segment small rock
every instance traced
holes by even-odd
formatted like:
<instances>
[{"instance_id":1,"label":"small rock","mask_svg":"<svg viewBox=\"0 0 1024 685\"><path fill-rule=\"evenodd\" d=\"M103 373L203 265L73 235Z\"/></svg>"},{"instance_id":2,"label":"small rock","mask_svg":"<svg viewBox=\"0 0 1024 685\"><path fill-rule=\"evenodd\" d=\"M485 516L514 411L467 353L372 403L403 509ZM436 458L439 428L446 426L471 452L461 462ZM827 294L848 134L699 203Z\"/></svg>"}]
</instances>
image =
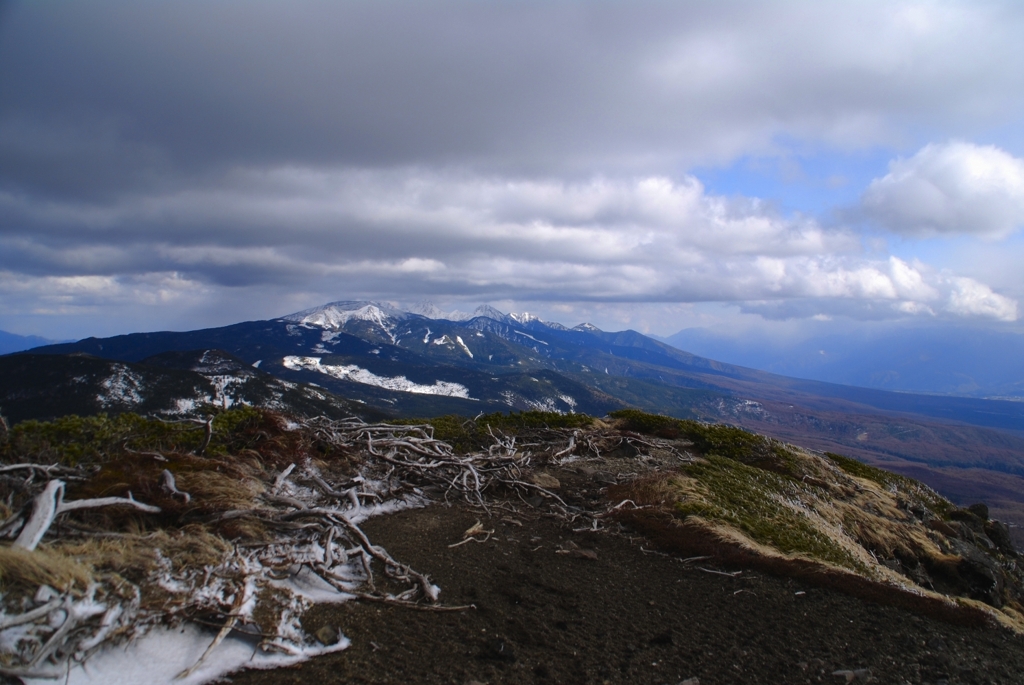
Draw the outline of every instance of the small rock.
<instances>
[{"instance_id":1,"label":"small rock","mask_svg":"<svg viewBox=\"0 0 1024 685\"><path fill-rule=\"evenodd\" d=\"M991 520L985 523L985 533L989 540L991 540L1000 551L1011 556L1016 556L1016 551L1009 533L1009 528L1005 523L998 521Z\"/></svg>"},{"instance_id":2,"label":"small rock","mask_svg":"<svg viewBox=\"0 0 1024 685\"><path fill-rule=\"evenodd\" d=\"M940 533L948 537L957 537L960 531L958 531L946 522L939 519L930 519L927 523L927 525L930 529Z\"/></svg>"},{"instance_id":3,"label":"small rock","mask_svg":"<svg viewBox=\"0 0 1024 685\"><path fill-rule=\"evenodd\" d=\"M496 638L488 641L484 644L481 652L481 656L486 659L510 662L515 662L517 657L512 647L507 641L500 638Z\"/></svg>"},{"instance_id":4,"label":"small rock","mask_svg":"<svg viewBox=\"0 0 1024 685\"><path fill-rule=\"evenodd\" d=\"M977 516L983 521L987 521L989 518L989 507L983 503L976 503L967 507L968 510Z\"/></svg>"},{"instance_id":5,"label":"small rock","mask_svg":"<svg viewBox=\"0 0 1024 685\"><path fill-rule=\"evenodd\" d=\"M679 685L700 685L700 680L696 677L691 677L693 678L688 678L677 684Z\"/></svg>"},{"instance_id":6,"label":"small rock","mask_svg":"<svg viewBox=\"0 0 1024 685\"><path fill-rule=\"evenodd\" d=\"M532 475L531 480L532 483L540 487L547 489L557 489L561 486L559 480L550 474L543 472L539 472Z\"/></svg>"},{"instance_id":7,"label":"small rock","mask_svg":"<svg viewBox=\"0 0 1024 685\"><path fill-rule=\"evenodd\" d=\"M328 626L324 626L317 630L314 635L321 644L328 646L336 644L340 638L340 634L335 628Z\"/></svg>"}]
</instances>

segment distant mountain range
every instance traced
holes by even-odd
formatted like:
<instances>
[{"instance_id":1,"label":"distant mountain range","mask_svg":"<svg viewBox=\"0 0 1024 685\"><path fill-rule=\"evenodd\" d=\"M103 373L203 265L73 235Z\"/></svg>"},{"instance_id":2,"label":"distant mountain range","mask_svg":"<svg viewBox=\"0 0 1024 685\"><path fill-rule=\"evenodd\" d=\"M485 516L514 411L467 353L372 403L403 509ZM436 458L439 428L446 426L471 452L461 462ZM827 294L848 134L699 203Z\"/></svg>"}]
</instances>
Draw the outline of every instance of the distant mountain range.
<instances>
[{"instance_id":1,"label":"distant mountain range","mask_svg":"<svg viewBox=\"0 0 1024 685\"><path fill-rule=\"evenodd\" d=\"M140 333L47 346L0 358L0 410L13 421L77 412L133 410L175 416L213 404L248 402L302 414L344 412L405 417L533 409L601 415L625 405L684 418L726 422L809 447L850 455L931 482L956 500L986 498L995 509L1020 507L1020 522L1024 525L1024 402L898 393L779 376L698 356L633 331L606 332L586 323L572 328L526 315L505 314L485 305L471 313L445 312L426 304L408 312L382 303L342 301L279 318L194 331Z\"/></svg>"},{"instance_id":2,"label":"distant mountain range","mask_svg":"<svg viewBox=\"0 0 1024 685\"><path fill-rule=\"evenodd\" d=\"M45 345L52 344L58 341L49 340L38 336L24 336L11 333L4 331L0 331L0 355L7 354Z\"/></svg>"},{"instance_id":3,"label":"distant mountain range","mask_svg":"<svg viewBox=\"0 0 1024 685\"><path fill-rule=\"evenodd\" d=\"M656 338L683 350L735 364L788 376L841 384L896 391L1024 400L1024 334L980 328L944 327L935 324L898 327L876 332L869 328L794 341L773 341L762 336L727 335L700 328L685 329L667 338Z\"/></svg>"}]
</instances>

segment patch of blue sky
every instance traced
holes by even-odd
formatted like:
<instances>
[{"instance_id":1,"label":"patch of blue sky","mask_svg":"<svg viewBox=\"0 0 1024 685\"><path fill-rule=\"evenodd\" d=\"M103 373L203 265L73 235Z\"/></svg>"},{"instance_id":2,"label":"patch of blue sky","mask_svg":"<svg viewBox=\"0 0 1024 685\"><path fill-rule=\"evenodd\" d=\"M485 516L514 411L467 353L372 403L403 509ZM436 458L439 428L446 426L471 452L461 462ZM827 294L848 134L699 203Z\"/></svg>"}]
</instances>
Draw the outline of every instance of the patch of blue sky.
<instances>
[{"instance_id":1,"label":"patch of blue sky","mask_svg":"<svg viewBox=\"0 0 1024 685\"><path fill-rule=\"evenodd\" d=\"M837 210L854 206L869 183L887 173L889 162L898 154L890 148L875 148L861 151L815 150L802 151L798 145L784 145L780 154L761 156L742 156L726 167L698 167L689 171L704 184L709 194L758 198L772 204L784 215L797 213L816 217L825 224L838 220Z\"/></svg>"}]
</instances>

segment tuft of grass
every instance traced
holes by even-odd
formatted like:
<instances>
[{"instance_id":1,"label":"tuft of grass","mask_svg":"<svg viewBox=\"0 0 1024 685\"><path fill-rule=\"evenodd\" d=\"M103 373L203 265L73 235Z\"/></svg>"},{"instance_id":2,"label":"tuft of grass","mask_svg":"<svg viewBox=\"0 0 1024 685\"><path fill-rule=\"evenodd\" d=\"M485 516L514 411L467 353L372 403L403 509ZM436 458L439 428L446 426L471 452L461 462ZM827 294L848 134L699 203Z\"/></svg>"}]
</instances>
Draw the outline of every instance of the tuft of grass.
<instances>
[{"instance_id":1,"label":"tuft of grass","mask_svg":"<svg viewBox=\"0 0 1024 685\"><path fill-rule=\"evenodd\" d=\"M0 588L5 592L16 589L33 593L40 585L48 585L55 588L85 590L90 583L92 576L91 569L86 565L61 553L42 547L32 551L8 546L0 546Z\"/></svg>"},{"instance_id":2,"label":"tuft of grass","mask_svg":"<svg viewBox=\"0 0 1024 685\"><path fill-rule=\"evenodd\" d=\"M948 520L957 507L927 486L911 478L865 464L857 460L831 452L825 452L824 456L846 473L852 476L875 482L891 493L901 496L910 501L925 506L941 519Z\"/></svg>"}]
</instances>

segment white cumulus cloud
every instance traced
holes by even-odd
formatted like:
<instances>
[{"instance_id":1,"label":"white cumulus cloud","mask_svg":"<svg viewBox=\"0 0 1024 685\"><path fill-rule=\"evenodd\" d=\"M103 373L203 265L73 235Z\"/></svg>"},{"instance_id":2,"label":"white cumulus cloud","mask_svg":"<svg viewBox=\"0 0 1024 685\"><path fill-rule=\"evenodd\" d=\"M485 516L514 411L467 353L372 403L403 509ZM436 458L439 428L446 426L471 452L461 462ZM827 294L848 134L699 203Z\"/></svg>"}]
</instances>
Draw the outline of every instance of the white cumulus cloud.
<instances>
[{"instance_id":1,"label":"white cumulus cloud","mask_svg":"<svg viewBox=\"0 0 1024 685\"><path fill-rule=\"evenodd\" d=\"M996 147L954 141L941 144L929 144L908 159L899 158L890 164L888 174L872 181L862 198L862 206L866 214L891 231L917 236L971 234L989 238L1004 238L1024 225L1024 161Z\"/></svg>"},{"instance_id":2,"label":"white cumulus cloud","mask_svg":"<svg viewBox=\"0 0 1024 685\"><path fill-rule=\"evenodd\" d=\"M90 277L118 277L118 282L155 284L154 274L166 274L213 289L300 288L324 301L338 297L403 298L411 291L425 296L548 302L585 301L682 303L816 300L822 303L809 313L882 316L950 315L1016 320L1017 303L977 280L892 256L866 256L857 235L799 215L785 216L756 199L715 195L693 176L598 177L577 181L490 176L409 168L401 170L287 168L233 171L216 184L101 202L82 200L38 206L16 196L0 196L0 208L21 218L26 231L0 240L6 249L0 263L12 272L29 266L44 273L60 269L73 276L79 245L68 236L69 224L95 257L79 263ZM62 249L44 238L63 235Z\"/></svg>"}]
</instances>

